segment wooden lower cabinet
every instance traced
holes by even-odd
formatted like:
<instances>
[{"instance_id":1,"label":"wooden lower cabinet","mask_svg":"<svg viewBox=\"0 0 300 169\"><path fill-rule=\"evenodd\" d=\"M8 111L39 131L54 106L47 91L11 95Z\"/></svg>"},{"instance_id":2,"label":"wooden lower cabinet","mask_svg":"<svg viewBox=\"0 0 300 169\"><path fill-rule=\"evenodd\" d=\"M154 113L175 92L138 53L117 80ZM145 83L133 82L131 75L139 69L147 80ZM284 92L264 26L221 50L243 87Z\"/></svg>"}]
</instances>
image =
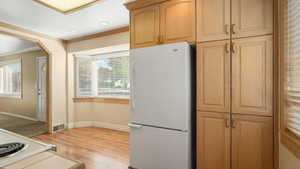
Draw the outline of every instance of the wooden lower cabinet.
<instances>
[{"instance_id":1,"label":"wooden lower cabinet","mask_svg":"<svg viewBox=\"0 0 300 169\"><path fill-rule=\"evenodd\" d=\"M230 119L230 113L220 113L198 112L197 117L197 169L273 169L273 118L271 117L240 115L231 115Z\"/></svg>"},{"instance_id":2,"label":"wooden lower cabinet","mask_svg":"<svg viewBox=\"0 0 300 169\"><path fill-rule=\"evenodd\" d=\"M232 169L273 169L273 119L274 118L270 117L248 116L246 115L232 115Z\"/></svg>"},{"instance_id":3,"label":"wooden lower cabinet","mask_svg":"<svg viewBox=\"0 0 300 169\"><path fill-rule=\"evenodd\" d=\"M202 112L198 112L197 119L197 169L230 169L230 132L229 123L230 117L228 113L218 113Z\"/></svg>"}]
</instances>

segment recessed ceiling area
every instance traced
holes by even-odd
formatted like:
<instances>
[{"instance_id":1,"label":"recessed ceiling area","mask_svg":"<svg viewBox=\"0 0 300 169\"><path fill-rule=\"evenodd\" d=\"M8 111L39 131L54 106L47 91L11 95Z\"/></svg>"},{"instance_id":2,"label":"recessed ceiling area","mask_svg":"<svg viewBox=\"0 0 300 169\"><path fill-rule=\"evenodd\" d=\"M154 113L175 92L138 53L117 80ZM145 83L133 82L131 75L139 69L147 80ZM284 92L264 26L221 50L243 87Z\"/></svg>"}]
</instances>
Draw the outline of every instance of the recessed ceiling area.
<instances>
[{"instance_id":1,"label":"recessed ceiling area","mask_svg":"<svg viewBox=\"0 0 300 169\"><path fill-rule=\"evenodd\" d=\"M38 45L37 44L32 42L19 39L14 37L1 34L0 35L0 56L6 56L16 54L18 53L32 51L40 49Z\"/></svg>"},{"instance_id":2,"label":"recessed ceiling area","mask_svg":"<svg viewBox=\"0 0 300 169\"><path fill-rule=\"evenodd\" d=\"M83 7L93 3L97 1L98 0L33 0L40 3L46 6L63 13L67 13L76 10L78 10Z\"/></svg>"},{"instance_id":3,"label":"recessed ceiling area","mask_svg":"<svg viewBox=\"0 0 300 169\"><path fill-rule=\"evenodd\" d=\"M33 0L1 0L0 11L0 22L3 22L41 33L45 34L49 36L66 40L96 33L110 30L126 26L129 24L129 11L122 5L129 0L99 0L88 6L70 13L65 14L52 9Z\"/></svg>"}]
</instances>

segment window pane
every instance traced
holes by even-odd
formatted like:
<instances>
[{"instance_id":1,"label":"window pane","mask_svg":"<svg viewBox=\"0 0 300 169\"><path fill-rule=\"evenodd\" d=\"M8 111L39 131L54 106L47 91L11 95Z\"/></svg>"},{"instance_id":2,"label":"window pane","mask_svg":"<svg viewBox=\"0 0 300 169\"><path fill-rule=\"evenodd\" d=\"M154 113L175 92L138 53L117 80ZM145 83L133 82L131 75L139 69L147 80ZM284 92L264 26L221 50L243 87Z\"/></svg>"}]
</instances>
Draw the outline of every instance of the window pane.
<instances>
[{"instance_id":1,"label":"window pane","mask_svg":"<svg viewBox=\"0 0 300 169\"><path fill-rule=\"evenodd\" d=\"M289 0L285 12L285 25L284 23L285 29L284 37L285 43L285 61L287 69L285 78L286 82L286 90L287 88L286 95L286 127L293 133L300 136L300 125L299 121L300 113L300 78L299 74L300 66L300 25L299 19L300 13L300 0Z\"/></svg>"},{"instance_id":2,"label":"window pane","mask_svg":"<svg viewBox=\"0 0 300 169\"><path fill-rule=\"evenodd\" d=\"M78 62L78 72L77 70L78 76L78 88L77 95L83 97L87 97L92 95L92 63L90 59L85 59L79 58L77 64Z\"/></svg>"},{"instance_id":3,"label":"window pane","mask_svg":"<svg viewBox=\"0 0 300 169\"><path fill-rule=\"evenodd\" d=\"M97 95L100 97L129 97L129 57L127 56L121 56L123 57L119 57L101 58L97 59L96 61L97 79L98 77L97 85L98 87L97 91Z\"/></svg>"},{"instance_id":4,"label":"window pane","mask_svg":"<svg viewBox=\"0 0 300 169\"><path fill-rule=\"evenodd\" d=\"M0 64L0 95L10 97L8 96L16 97L20 97L21 95L21 61L19 60L15 60L13 61L1 61Z\"/></svg>"}]
</instances>

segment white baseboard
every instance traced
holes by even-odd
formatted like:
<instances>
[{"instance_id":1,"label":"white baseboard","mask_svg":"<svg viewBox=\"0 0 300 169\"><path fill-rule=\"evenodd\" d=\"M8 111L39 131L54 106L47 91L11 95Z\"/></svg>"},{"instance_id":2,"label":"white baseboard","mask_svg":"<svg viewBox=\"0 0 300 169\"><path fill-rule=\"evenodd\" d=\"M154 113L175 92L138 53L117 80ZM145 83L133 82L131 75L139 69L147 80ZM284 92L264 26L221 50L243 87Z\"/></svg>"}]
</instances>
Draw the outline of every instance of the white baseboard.
<instances>
[{"instance_id":1,"label":"white baseboard","mask_svg":"<svg viewBox=\"0 0 300 169\"><path fill-rule=\"evenodd\" d=\"M117 124L108 123L93 121L82 121L78 122L70 123L68 125L69 128L73 128L88 127L94 127L110 129L115 130L129 132L129 127L125 125L121 125Z\"/></svg>"},{"instance_id":2,"label":"white baseboard","mask_svg":"<svg viewBox=\"0 0 300 169\"><path fill-rule=\"evenodd\" d=\"M127 125L123 125L108 123L98 122L94 122L93 125L95 127L105 128L115 130L129 132L129 127Z\"/></svg>"},{"instance_id":3,"label":"white baseboard","mask_svg":"<svg viewBox=\"0 0 300 169\"><path fill-rule=\"evenodd\" d=\"M32 118L25 116L12 113L4 112L0 112L0 114L1 114L14 117L20 118L33 121L40 121L38 119L34 118Z\"/></svg>"}]
</instances>

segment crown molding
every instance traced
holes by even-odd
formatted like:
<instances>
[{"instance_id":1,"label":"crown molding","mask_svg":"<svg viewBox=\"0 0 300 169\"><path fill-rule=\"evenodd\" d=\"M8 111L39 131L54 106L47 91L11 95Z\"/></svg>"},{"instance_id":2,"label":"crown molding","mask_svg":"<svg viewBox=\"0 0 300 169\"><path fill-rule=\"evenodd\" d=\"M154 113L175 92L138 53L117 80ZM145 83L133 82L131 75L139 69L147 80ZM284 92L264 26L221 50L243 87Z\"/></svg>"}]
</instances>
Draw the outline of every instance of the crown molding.
<instances>
[{"instance_id":1,"label":"crown molding","mask_svg":"<svg viewBox=\"0 0 300 169\"><path fill-rule=\"evenodd\" d=\"M86 40L102 37L111 35L124 32L128 32L129 30L129 26L124 26L126 27L123 27L107 31L103 32L101 32L89 35L76 38L75 38L68 40L64 41L67 43L72 43Z\"/></svg>"},{"instance_id":2,"label":"crown molding","mask_svg":"<svg viewBox=\"0 0 300 169\"><path fill-rule=\"evenodd\" d=\"M56 38L40 33L33 31L20 27L10 24L3 22L0 21L0 27L3 27L8 29L15 30L21 32L22 32L33 35L41 37L48 39L56 40L64 42L62 39Z\"/></svg>"}]
</instances>

